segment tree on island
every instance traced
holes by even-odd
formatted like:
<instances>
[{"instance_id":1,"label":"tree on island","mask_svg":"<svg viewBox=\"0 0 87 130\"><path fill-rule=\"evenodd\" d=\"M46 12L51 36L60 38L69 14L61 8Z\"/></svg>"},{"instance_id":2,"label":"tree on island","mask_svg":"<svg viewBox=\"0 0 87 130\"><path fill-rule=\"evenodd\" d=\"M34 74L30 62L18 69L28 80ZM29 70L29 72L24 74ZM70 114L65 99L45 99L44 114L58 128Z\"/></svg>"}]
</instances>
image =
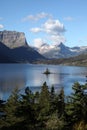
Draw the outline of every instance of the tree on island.
<instances>
[{"instance_id":1,"label":"tree on island","mask_svg":"<svg viewBox=\"0 0 87 130\"><path fill-rule=\"evenodd\" d=\"M51 73L48 68L47 68L45 72L43 73L47 75L50 74L51 74Z\"/></svg>"}]
</instances>

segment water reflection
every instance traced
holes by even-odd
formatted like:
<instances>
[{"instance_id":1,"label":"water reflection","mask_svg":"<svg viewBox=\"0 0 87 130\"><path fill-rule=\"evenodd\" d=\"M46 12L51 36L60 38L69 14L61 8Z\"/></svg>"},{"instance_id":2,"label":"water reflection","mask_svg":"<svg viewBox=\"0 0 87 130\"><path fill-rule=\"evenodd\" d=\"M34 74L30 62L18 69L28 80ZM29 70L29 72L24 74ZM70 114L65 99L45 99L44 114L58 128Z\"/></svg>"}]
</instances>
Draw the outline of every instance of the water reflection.
<instances>
[{"instance_id":1,"label":"water reflection","mask_svg":"<svg viewBox=\"0 0 87 130\"><path fill-rule=\"evenodd\" d=\"M3 98L8 98L10 94L15 88L16 87L21 90L23 88L24 88L26 81L25 77L22 75L21 75L17 77L13 76L15 77L8 77L3 79L2 77L0 80L0 96L1 100Z\"/></svg>"},{"instance_id":2,"label":"water reflection","mask_svg":"<svg viewBox=\"0 0 87 130\"><path fill-rule=\"evenodd\" d=\"M17 87L21 90L22 89L23 89L27 86L28 86L34 91L40 91L42 84L46 81L49 88L50 88L53 84L57 92L61 87L64 87L65 93L69 95L72 90L72 84L75 82L85 83L86 79L87 71L86 73L87 67L79 67L61 66L43 65L39 65L17 64L0 64L0 98L2 98L7 99L11 93L14 88ZM45 68L49 68L52 73L47 76L42 73L47 69Z\"/></svg>"}]
</instances>

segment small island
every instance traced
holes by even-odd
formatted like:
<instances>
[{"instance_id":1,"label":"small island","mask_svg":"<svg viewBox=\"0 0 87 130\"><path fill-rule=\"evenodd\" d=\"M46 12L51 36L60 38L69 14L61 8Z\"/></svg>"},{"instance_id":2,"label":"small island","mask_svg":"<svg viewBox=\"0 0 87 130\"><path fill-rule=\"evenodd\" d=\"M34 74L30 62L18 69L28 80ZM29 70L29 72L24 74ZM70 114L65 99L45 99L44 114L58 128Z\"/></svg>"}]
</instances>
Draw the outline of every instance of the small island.
<instances>
[{"instance_id":1,"label":"small island","mask_svg":"<svg viewBox=\"0 0 87 130\"><path fill-rule=\"evenodd\" d=\"M45 75L51 74L51 73L48 68L47 68L45 72L42 74L47 74Z\"/></svg>"}]
</instances>

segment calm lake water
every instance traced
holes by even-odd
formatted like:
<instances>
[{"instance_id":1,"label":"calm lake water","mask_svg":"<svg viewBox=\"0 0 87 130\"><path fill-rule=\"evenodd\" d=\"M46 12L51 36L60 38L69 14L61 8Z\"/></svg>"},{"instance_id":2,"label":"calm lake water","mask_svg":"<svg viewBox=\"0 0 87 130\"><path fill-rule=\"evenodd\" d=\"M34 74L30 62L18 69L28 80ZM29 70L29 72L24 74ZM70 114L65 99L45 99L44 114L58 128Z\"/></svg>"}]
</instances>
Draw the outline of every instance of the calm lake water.
<instances>
[{"instance_id":1,"label":"calm lake water","mask_svg":"<svg viewBox=\"0 0 87 130\"><path fill-rule=\"evenodd\" d=\"M30 87L30 88L33 92L38 91L40 91L42 84L46 81L49 88L53 85L54 85L56 92L62 87L64 87L65 93L67 95L69 95L72 91L72 87L73 83L78 81L79 82L82 84L86 83L87 67L81 67L67 66L49 65L41 65L23 64L0 64L0 98L6 100L9 96L15 87L17 87L22 91L24 91L24 88L28 86ZM45 68L49 68L49 70L53 73L47 76L42 73L47 69Z\"/></svg>"}]
</instances>

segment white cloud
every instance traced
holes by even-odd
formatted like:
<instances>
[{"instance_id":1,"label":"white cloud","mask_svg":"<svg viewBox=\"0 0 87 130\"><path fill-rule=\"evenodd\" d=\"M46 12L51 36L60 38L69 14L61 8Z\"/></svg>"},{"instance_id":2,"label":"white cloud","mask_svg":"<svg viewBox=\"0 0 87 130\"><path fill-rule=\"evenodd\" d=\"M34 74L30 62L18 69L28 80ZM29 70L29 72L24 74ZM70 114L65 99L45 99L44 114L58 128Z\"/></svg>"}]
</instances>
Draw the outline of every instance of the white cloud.
<instances>
[{"instance_id":1,"label":"white cloud","mask_svg":"<svg viewBox=\"0 0 87 130\"><path fill-rule=\"evenodd\" d=\"M62 23L57 19L53 19L52 15L51 15L47 13L42 12L40 13L39 13L35 15L30 15L25 18L25 22L27 20L31 20L38 21L40 19L45 18L49 18L44 20L46 20L46 21L40 25L41 26L31 28L30 31L34 33L39 33L39 32L43 33L44 39L46 39L46 40L50 42L48 43L59 44L61 42L63 42L63 44L66 40L64 36L64 34L66 31L66 30L63 23ZM34 46L40 46L45 42L40 38L36 38L38 39L34 39ZM69 17L68 19L70 19Z\"/></svg>"},{"instance_id":2,"label":"white cloud","mask_svg":"<svg viewBox=\"0 0 87 130\"><path fill-rule=\"evenodd\" d=\"M36 21L38 20L36 19L38 18L34 17L34 15L29 15L25 17L25 19L24 17L22 21L25 21L23 22L31 20L34 21L32 20Z\"/></svg>"},{"instance_id":3,"label":"white cloud","mask_svg":"<svg viewBox=\"0 0 87 130\"><path fill-rule=\"evenodd\" d=\"M52 44L59 44L62 43L60 42L65 43L66 40L64 36L62 35L52 35L48 38L51 40Z\"/></svg>"},{"instance_id":4,"label":"white cloud","mask_svg":"<svg viewBox=\"0 0 87 130\"><path fill-rule=\"evenodd\" d=\"M61 21L58 20L50 19L46 21L43 26L45 32L52 35L58 35L65 32L65 28L63 24L59 22Z\"/></svg>"},{"instance_id":5,"label":"white cloud","mask_svg":"<svg viewBox=\"0 0 87 130\"><path fill-rule=\"evenodd\" d=\"M64 20L67 21L73 21L75 19L73 17L67 16L69 17L65 17Z\"/></svg>"},{"instance_id":6,"label":"white cloud","mask_svg":"<svg viewBox=\"0 0 87 130\"><path fill-rule=\"evenodd\" d=\"M25 19L24 17L22 21L27 21L31 20L34 21L38 21L38 20L48 17L46 18L50 18L53 17L49 14L44 12L42 12L35 15L31 15L33 14L26 16Z\"/></svg>"},{"instance_id":7,"label":"white cloud","mask_svg":"<svg viewBox=\"0 0 87 130\"><path fill-rule=\"evenodd\" d=\"M45 43L41 38L38 38L34 39L33 44L34 42L34 46L38 48Z\"/></svg>"},{"instance_id":8,"label":"white cloud","mask_svg":"<svg viewBox=\"0 0 87 130\"><path fill-rule=\"evenodd\" d=\"M37 33L42 31L42 29L37 27L33 28L31 28L30 31L34 33Z\"/></svg>"},{"instance_id":9,"label":"white cloud","mask_svg":"<svg viewBox=\"0 0 87 130\"><path fill-rule=\"evenodd\" d=\"M43 12L40 13L36 15L38 19L40 19L48 17L50 17L48 18L52 17L50 14Z\"/></svg>"},{"instance_id":10,"label":"white cloud","mask_svg":"<svg viewBox=\"0 0 87 130\"><path fill-rule=\"evenodd\" d=\"M1 23L0 25L0 29L3 29L4 27Z\"/></svg>"},{"instance_id":11,"label":"white cloud","mask_svg":"<svg viewBox=\"0 0 87 130\"><path fill-rule=\"evenodd\" d=\"M59 35L65 32L66 31L64 25L62 23L61 24L59 20L50 19L46 21L42 26L43 27L37 28L39 27L31 28L30 31L35 33L40 32L41 32L41 31L51 35Z\"/></svg>"},{"instance_id":12,"label":"white cloud","mask_svg":"<svg viewBox=\"0 0 87 130\"><path fill-rule=\"evenodd\" d=\"M65 30L66 32L64 25L58 20L52 19L47 20L40 28L31 28L30 32L31 31L34 33L42 32L46 33L47 38L45 38L49 40L47 41L51 41L52 44L60 44L58 43L63 42L63 44L66 40L63 34L64 34ZM38 45L42 45L43 42L42 39L38 38L40 39L35 39L34 43L35 43L36 46L38 43Z\"/></svg>"}]
</instances>

